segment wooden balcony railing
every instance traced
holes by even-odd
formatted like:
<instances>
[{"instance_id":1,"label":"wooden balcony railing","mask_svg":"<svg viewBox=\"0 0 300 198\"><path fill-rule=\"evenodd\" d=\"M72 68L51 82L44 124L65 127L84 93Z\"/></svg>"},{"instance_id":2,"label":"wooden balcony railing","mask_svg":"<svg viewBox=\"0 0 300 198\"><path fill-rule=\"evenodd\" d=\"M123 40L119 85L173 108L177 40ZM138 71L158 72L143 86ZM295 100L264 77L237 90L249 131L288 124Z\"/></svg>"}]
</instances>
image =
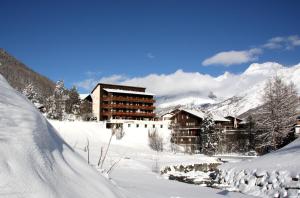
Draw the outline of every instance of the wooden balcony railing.
<instances>
[{"instance_id":1,"label":"wooden balcony railing","mask_svg":"<svg viewBox=\"0 0 300 198\"><path fill-rule=\"evenodd\" d=\"M121 109L138 109L149 110L153 110L156 108L153 106L146 106L136 105L132 105L116 104L103 104L102 103L101 108L105 108L112 109L110 108Z\"/></svg>"},{"instance_id":2,"label":"wooden balcony railing","mask_svg":"<svg viewBox=\"0 0 300 198\"><path fill-rule=\"evenodd\" d=\"M105 116L120 116L135 117L155 117L155 113L150 113L134 112L103 112L101 113Z\"/></svg>"},{"instance_id":3,"label":"wooden balcony railing","mask_svg":"<svg viewBox=\"0 0 300 198\"><path fill-rule=\"evenodd\" d=\"M153 99L144 98L138 97L131 97L115 96L110 97L106 96L103 96L102 100L103 99L105 101L127 101L132 102L147 103L153 103L156 101Z\"/></svg>"}]
</instances>

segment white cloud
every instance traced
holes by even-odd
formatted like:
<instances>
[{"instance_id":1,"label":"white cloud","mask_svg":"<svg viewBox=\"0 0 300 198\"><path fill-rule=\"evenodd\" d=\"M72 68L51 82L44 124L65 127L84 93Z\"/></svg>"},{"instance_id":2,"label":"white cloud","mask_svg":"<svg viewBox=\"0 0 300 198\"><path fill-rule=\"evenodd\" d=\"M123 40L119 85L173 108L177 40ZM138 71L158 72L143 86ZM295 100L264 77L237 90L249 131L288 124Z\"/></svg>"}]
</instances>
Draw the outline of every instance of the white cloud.
<instances>
[{"instance_id":1,"label":"white cloud","mask_svg":"<svg viewBox=\"0 0 300 198\"><path fill-rule=\"evenodd\" d=\"M271 49L278 49L283 48L289 50L293 49L298 46L300 46L300 37L297 35L290 35L292 36L282 37L275 37L268 40L268 42L263 45L264 48Z\"/></svg>"},{"instance_id":2,"label":"white cloud","mask_svg":"<svg viewBox=\"0 0 300 198\"><path fill-rule=\"evenodd\" d=\"M258 48L253 48L253 49L241 51L233 51L235 50L230 51L220 52L209 58L205 59L202 63L202 65L206 66L211 65L223 65L227 66L245 63L249 63L248 62L257 60L258 56L258 55L262 53L262 50Z\"/></svg>"},{"instance_id":3,"label":"white cloud","mask_svg":"<svg viewBox=\"0 0 300 198\"><path fill-rule=\"evenodd\" d=\"M244 50L236 51L235 50L227 51L220 52L206 59L202 62L202 65L206 66L213 65L222 65L226 66L235 65L251 62L256 61L261 54L262 54L264 50L268 50L283 49L290 50L295 48L296 47L300 46L300 37L297 35L293 35L291 36L283 37L277 36L279 37L274 37L270 39L264 44L257 48L253 48L248 50Z\"/></svg>"},{"instance_id":4,"label":"white cloud","mask_svg":"<svg viewBox=\"0 0 300 198\"><path fill-rule=\"evenodd\" d=\"M79 85L85 85L80 88L89 87L88 92L99 82L105 82L128 85L146 87L148 91L154 93L158 96L170 96L187 95L192 93L197 95L199 97L207 98L210 91L219 97L227 98L243 92L256 85L261 83L275 74L280 75L280 73L293 75L286 80L293 80L299 87L300 92L300 80L298 76L300 72L300 64L292 67L285 67L277 63L268 62L263 64L255 63L251 64L246 71L240 74L233 74L228 72L216 77L206 74L202 74L198 72L186 72L182 70L177 70L176 72L168 74L151 74L144 76L131 78L121 75L114 75L102 78L98 80L87 80L76 84Z\"/></svg>"},{"instance_id":5,"label":"white cloud","mask_svg":"<svg viewBox=\"0 0 300 198\"><path fill-rule=\"evenodd\" d=\"M156 58L155 57L150 51L148 54L147 52L147 58L152 59Z\"/></svg>"},{"instance_id":6,"label":"white cloud","mask_svg":"<svg viewBox=\"0 0 300 198\"><path fill-rule=\"evenodd\" d=\"M88 78L84 80L77 82L74 83L74 85L87 91L91 91L97 84L99 82L103 83L114 84L114 83L123 81L127 79L126 76L122 75L112 75L107 77L103 77L99 79L98 79L94 77L88 76Z\"/></svg>"}]
</instances>

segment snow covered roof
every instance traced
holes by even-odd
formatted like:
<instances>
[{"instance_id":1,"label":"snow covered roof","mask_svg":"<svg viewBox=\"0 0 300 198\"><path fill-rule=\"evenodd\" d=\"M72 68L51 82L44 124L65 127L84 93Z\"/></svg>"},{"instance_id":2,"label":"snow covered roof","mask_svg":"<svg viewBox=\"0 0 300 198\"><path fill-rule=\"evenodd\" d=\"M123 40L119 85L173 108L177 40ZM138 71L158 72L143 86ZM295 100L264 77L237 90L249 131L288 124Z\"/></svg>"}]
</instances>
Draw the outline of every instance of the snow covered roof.
<instances>
[{"instance_id":1,"label":"snow covered roof","mask_svg":"<svg viewBox=\"0 0 300 198\"><path fill-rule=\"evenodd\" d=\"M117 93L123 93L128 94L143 95L147 95L154 96L155 94L147 92L132 91L119 89L113 89L105 88L102 90L108 91L106 92Z\"/></svg>"},{"instance_id":2,"label":"snow covered roof","mask_svg":"<svg viewBox=\"0 0 300 198\"><path fill-rule=\"evenodd\" d=\"M203 112L195 110L187 109L179 109L182 110L191 114L195 116L203 119L205 118L205 114ZM213 114L212 116L214 121L231 121L227 119L221 116L220 116Z\"/></svg>"},{"instance_id":3,"label":"snow covered roof","mask_svg":"<svg viewBox=\"0 0 300 198\"><path fill-rule=\"evenodd\" d=\"M79 94L79 98L82 100L83 100L89 96L89 94Z\"/></svg>"},{"instance_id":4,"label":"snow covered roof","mask_svg":"<svg viewBox=\"0 0 300 198\"><path fill-rule=\"evenodd\" d=\"M204 113L196 110L186 109L179 109L181 110L191 114L195 116L203 119L205 117Z\"/></svg>"}]
</instances>

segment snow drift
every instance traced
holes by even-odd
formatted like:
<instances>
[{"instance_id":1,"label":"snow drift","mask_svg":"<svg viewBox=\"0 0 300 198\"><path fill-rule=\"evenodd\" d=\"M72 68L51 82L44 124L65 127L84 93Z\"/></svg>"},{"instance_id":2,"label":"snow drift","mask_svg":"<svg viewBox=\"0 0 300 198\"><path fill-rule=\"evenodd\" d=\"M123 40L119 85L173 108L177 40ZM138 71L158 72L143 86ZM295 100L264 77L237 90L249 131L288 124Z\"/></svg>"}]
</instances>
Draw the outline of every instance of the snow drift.
<instances>
[{"instance_id":1,"label":"snow drift","mask_svg":"<svg viewBox=\"0 0 300 198\"><path fill-rule=\"evenodd\" d=\"M86 198L100 197L111 198L120 197L114 186L92 168L62 140L55 130L27 99L10 87L4 78L0 74L0 197L36 197L40 198L49 197L63 197Z\"/></svg>"},{"instance_id":2,"label":"snow drift","mask_svg":"<svg viewBox=\"0 0 300 198\"><path fill-rule=\"evenodd\" d=\"M264 197L300 197L300 137L298 139L286 146L276 151L257 158L253 160L245 161L237 163L233 163L225 164L219 167L221 170L221 178L223 182L231 186L234 190L238 190L244 193Z\"/></svg>"}]
</instances>

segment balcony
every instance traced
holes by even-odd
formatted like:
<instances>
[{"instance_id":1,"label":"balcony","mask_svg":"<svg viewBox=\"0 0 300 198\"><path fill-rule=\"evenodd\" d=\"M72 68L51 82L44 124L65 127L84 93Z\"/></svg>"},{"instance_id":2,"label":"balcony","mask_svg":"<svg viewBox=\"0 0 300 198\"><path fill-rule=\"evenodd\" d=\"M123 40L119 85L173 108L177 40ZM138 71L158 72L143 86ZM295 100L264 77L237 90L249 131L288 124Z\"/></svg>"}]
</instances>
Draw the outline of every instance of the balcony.
<instances>
[{"instance_id":1,"label":"balcony","mask_svg":"<svg viewBox=\"0 0 300 198\"><path fill-rule=\"evenodd\" d=\"M103 112L101 113L105 116L118 116L133 117L155 117L155 113L149 113L133 112Z\"/></svg>"},{"instance_id":2,"label":"balcony","mask_svg":"<svg viewBox=\"0 0 300 198\"><path fill-rule=\"evenodd\" d=\"M138 97L132 97L116 96L109 97L107 96L103 96L102 100L105 101L125 101L132 102L147 103L154 103L155 101L154 99L150 99Z\"/></svg>"},{"instance_id":3,"label":"balcony","mask_svg":"<svg viewBox=\"0 0 300 198\"><path fill-rule=\"evenodd\" d=\"M156 108L153 106L146 106L136 105L132 105L116 104L101 104L101 108L114 109L138 109L149 110L153 110Z\"/></svg>"}]
</instances>

